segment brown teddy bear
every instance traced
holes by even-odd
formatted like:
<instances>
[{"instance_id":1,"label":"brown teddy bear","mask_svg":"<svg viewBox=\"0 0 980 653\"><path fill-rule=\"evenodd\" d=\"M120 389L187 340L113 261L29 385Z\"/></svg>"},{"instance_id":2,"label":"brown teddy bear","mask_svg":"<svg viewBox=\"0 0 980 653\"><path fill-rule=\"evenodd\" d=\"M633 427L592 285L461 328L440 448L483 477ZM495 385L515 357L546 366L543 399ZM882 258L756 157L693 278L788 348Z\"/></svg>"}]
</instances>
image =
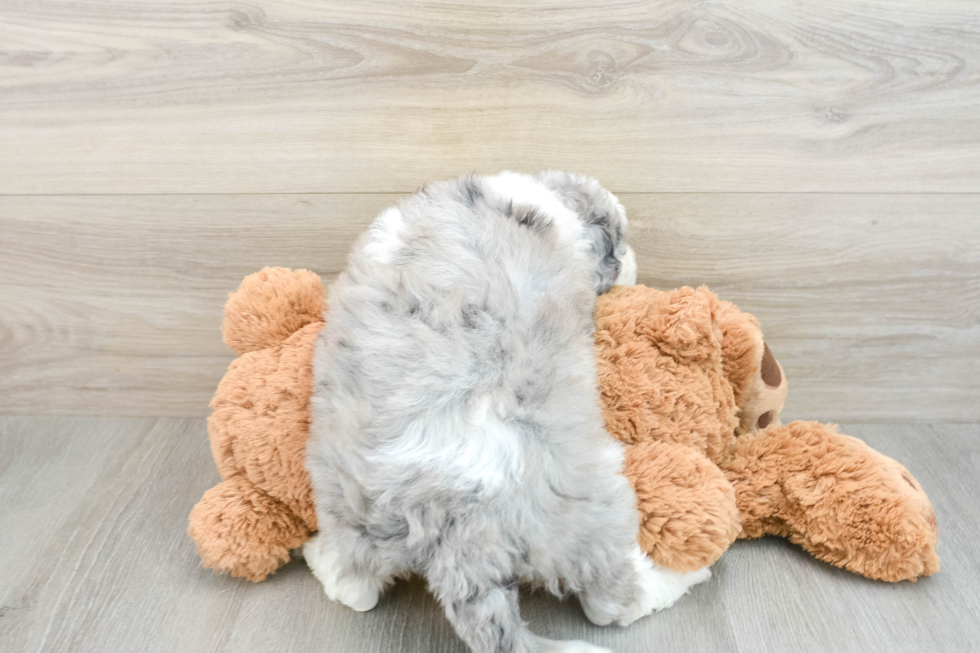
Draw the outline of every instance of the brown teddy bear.
<instances>
[{"instance_id":1,"label":"brown teddy bear","mask_svg":"<svg viewBox=\"0 0 980 653\"><path fill-rule=\"evenodd\" d=\"M783 370L765 344L756 319L702 287L663 292L642 286L618 287L597 299L595 344L607 429L626 446L626 474L636 491L641 524L639 544L659 564L682 572L713 564L733 540L771 534L789 538L820 559L871 578L888 581L911 580L939 571L937 524L928 497L905 468L859 441L818 423L797 421L781 426L780 413L788 388ZM268 268L247 277L225 306L224 341L239 354L216 390L208 423L212 452L223 482L207 491L191 513L189 530L205 566L258 582L290 560L290 550L304 544L318 528L304 457L308 434L313 353L325 306L325 292L318 276L305 270Z\"/></svg>"}]
</instances>

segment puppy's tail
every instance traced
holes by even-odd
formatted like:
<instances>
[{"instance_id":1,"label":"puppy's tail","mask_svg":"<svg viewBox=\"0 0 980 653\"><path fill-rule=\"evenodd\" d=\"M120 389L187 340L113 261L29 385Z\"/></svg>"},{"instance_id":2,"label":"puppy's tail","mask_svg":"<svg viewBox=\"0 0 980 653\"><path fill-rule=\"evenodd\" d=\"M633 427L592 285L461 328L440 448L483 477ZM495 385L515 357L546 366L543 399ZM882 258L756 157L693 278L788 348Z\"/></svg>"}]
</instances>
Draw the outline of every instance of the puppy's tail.
<instances>
[{"instance_id":1,"label":"puppy's tail","mask_svg":"<svg viewBox=\"0 0 980 653\"><path fill-rule=\"evenodd\" d=\"M222 328L224 342L239 355L278 344L306 325L324 321L326 294L319 276L305 269L294 270L277 267L267 267L256 273L246 276L236 292L230 294L224 309L224 317Z\"/></svg>"}]
</instances>

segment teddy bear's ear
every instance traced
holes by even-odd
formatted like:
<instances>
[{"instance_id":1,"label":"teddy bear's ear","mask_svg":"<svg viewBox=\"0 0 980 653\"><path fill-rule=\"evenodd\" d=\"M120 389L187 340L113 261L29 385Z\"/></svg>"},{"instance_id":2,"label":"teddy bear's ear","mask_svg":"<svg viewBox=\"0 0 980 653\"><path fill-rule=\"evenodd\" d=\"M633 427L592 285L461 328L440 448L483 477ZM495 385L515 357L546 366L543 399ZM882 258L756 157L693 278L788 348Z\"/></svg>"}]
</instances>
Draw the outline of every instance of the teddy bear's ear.
<instances>
[{"instance_id":1,"label":"teddy bear's ear","mask_svg":"<svg viewBox=\"0 0 980 653\"><path fill-rule=\"evenodd\" d=\"M239 355L278 344L306 325L323 321L326 294L319 276L307 270L293 270L286 268L268 267L245 278L236 292L230 294L224 309L224 320L222 326L224 342Z\"/></svg>"}]
</instances>

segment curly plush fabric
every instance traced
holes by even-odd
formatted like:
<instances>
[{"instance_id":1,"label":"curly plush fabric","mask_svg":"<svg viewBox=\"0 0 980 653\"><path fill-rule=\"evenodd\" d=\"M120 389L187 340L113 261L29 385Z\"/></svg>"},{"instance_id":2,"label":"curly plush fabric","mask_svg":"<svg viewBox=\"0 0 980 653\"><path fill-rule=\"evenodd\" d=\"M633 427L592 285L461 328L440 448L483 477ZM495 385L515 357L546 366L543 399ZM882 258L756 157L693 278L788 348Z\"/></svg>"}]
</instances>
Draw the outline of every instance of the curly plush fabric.
<instances>
[{"instance_id":1,"label":"curly plush fabric","mask_svg":"<svg viewBox=\"0 0 980 653\"><path fill-rule=\"evenodd\" d=\"M231 294L224 310L224 319L222 327L224 342L239 355L268 348L285 341L298 330L309 324L322 324L325 301L325 293L320 278L314 273L304 270L291 270L286 268L268 267L245 278L237 291Z\"/></svg>"},{"instance_id":2,"label":"curly plush fabric","mask_svg":"<svg viewBox=\"0 0 980 653\"><path fill-rule=\"evenodd\" d=\"M253 581L260 581L290 560L290 549L299 547L309 539L312 533L307 524L281 503L253 485L244 475L238 475L225 480L207 491L191 513L189 534L198 544L198 552L205 566Z\"/></svg>"},{"instance_id":3,"label":"curly plush fabric","mask_svg":"<svg viewBox=\"0 0 980 653\"><path fill-rule=\"evenodd\" d=\"M651 440L639 443L626 449L625 472L636 492L640 521L639 544L658 564L682 572L694 571L713 564L740 533L739 513L734 489L722 471L704 455L689 447L664 441Z\"/></svg>"},{"instance_id":4,"label":"curly plush fabric","mask_svg":"<svg viewBox=\"0 0 980 653\"><path fill-rule=\"evenodd\" d=\"M599 300L596 311L596 356L606 424L610 433L627 445L656 440L682 444L706 454L713 460L720 460L737 423L737 412L731 384L724 374L721 347L722 335L714 318L720 304L715 295L706 289L684 288L669 292L661 292L641 286L616 287Z\"/></svg>"},{"instance_id":5,"label":"curly plush fabric","mask_svg":"<svg viewBox=\"0 0 980 653\"><path fill-rule=\"evenodd\" d=\"M596 313L596 354L607 429L627 446L626 473L637 494L641 525L640 544L658 564L686 572L713 563L736 537L753 538L768 534L787 537L820 559L868 577L887 581L910 580L939 571L938 530L930 502L906 469L856 439L838 434L835 428L811 422L796 422L782 427L779 417L787 392L785 374L766 344L755 318L703 288L663 292L641 286L617 287L599 300Z\"/></svg>"},{"instance_id":6,"label":"curly plush fabric","mask_svg":"<svg viewBox=\"0 0 980 653\"><path fill-rule=\"evenodd\" d=\"M791 539L818 558L866 576L887 581L912 580L939 570L937 522L925 492L903 466L832 427L807 421L781 425L780 414L787 391L786 375L767 346L755 318L703 288L660 291L642 286L618 287L597 299L595 349L606 427L626 447L625 473L636 492L640 524L639 544L659 565L687 572L713 564L734 539L775 535ZM205 566L253 581L262 580L289 560L289 550L305 543L318 528L305 461L315 337L322 325L325 296L319 277L309 271L268 268L246 278L225 306L224 339L239 355L216 390L208 423L213 456L223 481L206 493L191 513L189 528Z\"/></svg>"},{"instance_id":7,"label":"curly plush fabric","mask_svg":"<svg viewBox=\"0 0 980 653\"><path fill-rule=\"evenodd\" d=\"M247 277L226 304L223 330L227 344L243 355L231 363L212 400L208 428L212 453L223 482L205 494L190 515L189 532L205 566L258 582L289 560L289 549L301 546L317 529L312 493L305 465L305 451L309 430L309 402L312 386L312 362L314 342L321 325L326 296L318 276L310 272L269 268Z\"/></svg>"},{"instance_id":8,"label":"curly plush fabric","mask_svg":"<svg viewBox=\"0 0 980 653\"><path fill-rule=\"evenodd\" d=\"M876 452L860 440L838 434L835 428L812 422L797 421L738 439L735 454L721 465L735 489L745 539L771 534L789 538L819 559L871 578L887 581L912 580L938 572L941 564L935 550L938 539L938 528L932 507L917 481L901 464Z\"/></svg>"}]
</instances>

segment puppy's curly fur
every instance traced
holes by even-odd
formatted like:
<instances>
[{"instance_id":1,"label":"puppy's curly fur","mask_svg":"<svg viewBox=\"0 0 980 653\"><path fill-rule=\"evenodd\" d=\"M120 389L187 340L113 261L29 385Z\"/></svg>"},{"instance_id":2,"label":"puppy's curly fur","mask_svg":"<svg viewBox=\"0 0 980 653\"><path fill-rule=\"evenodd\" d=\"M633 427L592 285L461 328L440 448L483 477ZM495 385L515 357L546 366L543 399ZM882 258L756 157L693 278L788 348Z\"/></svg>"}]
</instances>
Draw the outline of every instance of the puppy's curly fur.
<instances>
[{"instance_id":1,"label":"puppy's curly fur","mask_svg":"<svg viewBox=\"0 0 980 653\"><path fill-rule=\"evenodd\" d=\"M635 498L622 472L623 450L603 429L593 350L595 300L615 283L635 282L635 259L625 241L627 219L618 200L591 178L551 171L534 177L509 172L488 178L472 176L428 186L397 207L384 211L357 243L343 272L329 291L329 319L316 344L311 431L307 456L321 533L304 549L308 562L329 596L359 610L370 609L393 578L414 572L425 576L461 638L476 652L598 651L582 642L551 642L532 635L521 622L517 598L518 581L532 581L555 593L578 592L587 616L598 624L626 624L673 601L704 574L681 575L654 567L638 549Z\"/></svg>"}]
</instances>

